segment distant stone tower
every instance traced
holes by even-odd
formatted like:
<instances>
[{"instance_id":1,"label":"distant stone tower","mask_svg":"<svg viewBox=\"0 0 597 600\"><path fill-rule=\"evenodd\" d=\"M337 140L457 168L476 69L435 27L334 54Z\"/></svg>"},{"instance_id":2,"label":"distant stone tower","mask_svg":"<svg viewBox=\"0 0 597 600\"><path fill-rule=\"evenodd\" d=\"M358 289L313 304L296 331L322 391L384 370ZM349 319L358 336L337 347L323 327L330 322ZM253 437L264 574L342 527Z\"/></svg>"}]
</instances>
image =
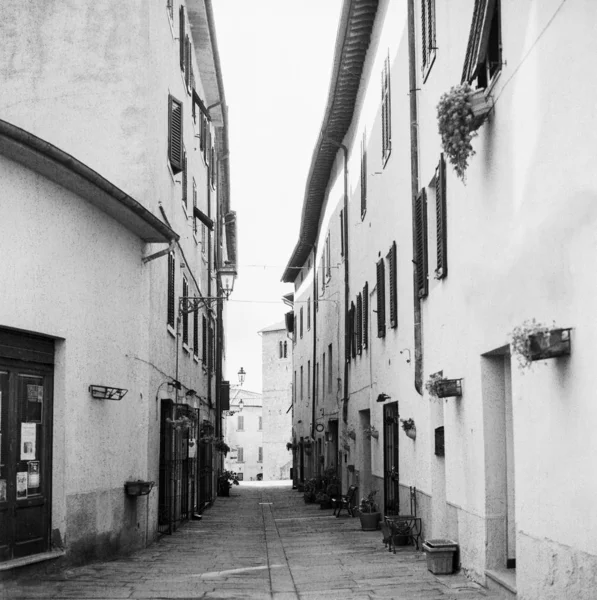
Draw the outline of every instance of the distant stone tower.
<instances>
[{"instance_id":1,"label":"distant stone tower","mask_svg":"<svg viewBox=\"0 0 597 600\"><path fill-rule=\"evenodd\" d=\"M292 342L287 336L286 328L284 323L278 323L261 330L262 340L262 383L263 419L263 480L273 480L290 479L290 469L292 465L292 452L286 449L286 444L291 441L292 431L292 413L291 409L292 401Z\"/></svg>"}]
</instances>

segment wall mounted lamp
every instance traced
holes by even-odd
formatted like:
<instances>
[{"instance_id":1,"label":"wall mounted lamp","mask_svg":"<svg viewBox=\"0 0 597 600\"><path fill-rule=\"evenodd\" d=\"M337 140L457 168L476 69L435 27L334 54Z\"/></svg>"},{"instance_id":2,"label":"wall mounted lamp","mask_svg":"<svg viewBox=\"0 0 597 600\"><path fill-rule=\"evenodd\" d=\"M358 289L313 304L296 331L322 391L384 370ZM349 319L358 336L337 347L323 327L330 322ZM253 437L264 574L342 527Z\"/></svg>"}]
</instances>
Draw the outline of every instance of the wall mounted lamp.
<instances>
[{"instance_id":1,"label":"wall mounted lamp","mask_svg":"<svg viewBox=\"0 0 597 600\"><path fill-rule=\"evenodd\" d=\"M211 297L205 296L183 296L179 298L179 314L182 315L191 313L197 311L203 305L206 309L214 302L221 300L227 300L232 292L237 274L235 267L230 264L226 264L217 271L218 281L224 295Z\"/></svg>"}]
</instances>

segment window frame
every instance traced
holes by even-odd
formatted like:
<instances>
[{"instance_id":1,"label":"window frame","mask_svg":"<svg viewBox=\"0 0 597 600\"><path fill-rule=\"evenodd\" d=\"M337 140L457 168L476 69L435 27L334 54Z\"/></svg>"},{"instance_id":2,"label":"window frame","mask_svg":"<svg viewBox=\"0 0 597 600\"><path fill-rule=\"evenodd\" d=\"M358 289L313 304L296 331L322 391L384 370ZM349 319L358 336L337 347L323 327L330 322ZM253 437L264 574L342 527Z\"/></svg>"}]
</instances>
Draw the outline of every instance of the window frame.
<instances>
[{"instance_id":1,"label":"window frame","mask_svg":"<svg viewBox=\"0 0 597 600\"><path fill-rule=\"evenodd\" d=\"M427 296L429 291L428 276L428 230L427 207L427 197L426 190L423 188L416 197L415 202L415 209L413 217L415 220L415 255L414 259L415 269L415 285L418 298L423 298Z\"/></svg>"},{"instance_id":2,"label":"window frame","mask_svg":"<svg viewBox=\"0 0 597 600\"><path fill-rule=\"evenodd\" d=\"M168 100L168 158L171 170L174 175L180 173L183 169L183 154L184 150L183 133L183 126L184 122L183 115L183 103L169 93Z\"/></svg>"},{"instance_id":3,"label":"window frame","mask_svg":"<svg viewBox=\"0 0 597 600\"><path fill-rule=\"evenodd\" d=\"M421 0L421 55L423 83L425 83L429 75L436 58L436 13L435 0Z\"/></svg>"}]
</instances>

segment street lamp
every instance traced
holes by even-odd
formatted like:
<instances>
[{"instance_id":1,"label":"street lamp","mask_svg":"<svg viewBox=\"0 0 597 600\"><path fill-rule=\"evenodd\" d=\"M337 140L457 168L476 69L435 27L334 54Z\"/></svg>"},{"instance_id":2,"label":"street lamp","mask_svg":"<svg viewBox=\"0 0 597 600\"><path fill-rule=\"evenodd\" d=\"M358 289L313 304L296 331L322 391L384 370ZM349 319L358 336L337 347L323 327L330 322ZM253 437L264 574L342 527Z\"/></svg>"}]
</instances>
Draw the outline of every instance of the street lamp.
<instances>
[{"instance_id":1,"label":"street lamp","mask_svg":"<svg viewBox=\"0 0 597 600\"><path fill-rule=\"evenodd\" d=\"M201 304L207 309L214 302L220 300L227 300L232 292L237 274L235 267L229 263L225 263L217 272L218 279L223 295L210 297L206 296L182 296L179 300L179 314L182 315L192 313L199 309Z\"/></svg>"},{"instance_id":2,"label":"street lamp","mask_svg":"<svg viewBox=\"0 0 597 600\"><path fill-rule=\"evenodd\" d=\"M242 386L245 380L246 372L245 372L243 367L241 365L240 371L239 369L238 374L239 386Z\"/></svg>"}]
</instances>

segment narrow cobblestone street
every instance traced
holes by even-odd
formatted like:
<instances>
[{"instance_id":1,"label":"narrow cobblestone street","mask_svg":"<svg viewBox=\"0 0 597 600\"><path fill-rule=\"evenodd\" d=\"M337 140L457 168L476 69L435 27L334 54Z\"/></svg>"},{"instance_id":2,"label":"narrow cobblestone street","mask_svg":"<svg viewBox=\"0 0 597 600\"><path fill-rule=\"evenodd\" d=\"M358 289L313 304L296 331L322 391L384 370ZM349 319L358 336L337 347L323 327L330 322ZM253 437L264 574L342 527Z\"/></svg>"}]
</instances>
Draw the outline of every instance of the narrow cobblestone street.
<instances>
[{"instance_id":1,"label":"narrow cobblestone street","mask_svg":"<svg viewBox=\"0 0 597 600\"><path fill-rule=\"evenodd\" d=\"M425 554L410 547L392 554L383 546L381 532L362 532L358 518L334 518L329 510L321 510L317 504L305 504L301 495L288 484L280 485L246 482L232 489L230 498L220 498L203 516L202 520L187 523L171 536L164 536L154 545L129 557L66 570L60 574L23 581L4 582L0 596L3 600L50 599L100 599L144 598L148 599L251 598L271 598L277 600L332 598L360 599L387 598L433 600L497 598L462 575L436 576L427 571Z\"/></svg>"}]
</instances>

